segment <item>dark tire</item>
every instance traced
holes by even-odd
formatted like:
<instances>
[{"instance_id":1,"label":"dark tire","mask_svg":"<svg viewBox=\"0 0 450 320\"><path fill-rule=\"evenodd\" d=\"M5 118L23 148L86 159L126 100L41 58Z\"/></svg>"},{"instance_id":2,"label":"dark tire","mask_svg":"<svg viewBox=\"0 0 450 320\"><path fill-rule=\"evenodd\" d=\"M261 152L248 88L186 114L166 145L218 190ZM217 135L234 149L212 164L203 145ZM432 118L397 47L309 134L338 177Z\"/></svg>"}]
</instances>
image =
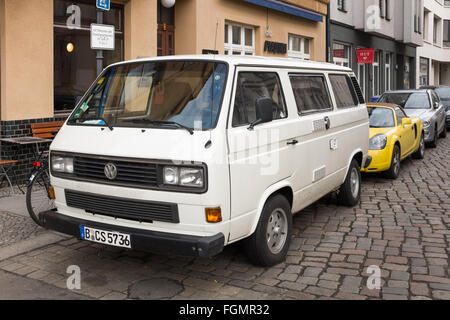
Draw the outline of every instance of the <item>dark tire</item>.
<instances>
[{"instance_id":1,"label":"dark tire","mask_svg":"<svg viewBox=\"0 0 450 320\"><path fill-rule=\"evenodd\" d=\"M436 148L438 143L438 137L437 128L434 133L434 137L433 141L429 142L428 145L431 148Z\"/></svg>"},{"instance_id":2,"label":"dark tire","mask_svg":"<svg viewBox=\"0 0 450 320\"><path fill-rule=\"evenodd\" d=\"M50 184L50 178L48 170L44 169L40 169L34 173L35 175L33 179L27 187L26 198L26 204L28 212L30 216L36 224L41 225L38 213L54 209L55 207L54 200L50 198L49 190Z\"/></svg>"},{"instance_id":3,"label":"dark tire","mask_svg":"<svg viewBox=\"0 0 450 320\"><path fill-rule=\"evenodd\" d=\"M361 194L361 169L357 161L353 159L350 165L349 172L348 170L347 176L343 185L341 186L337 196L338 204L345 206L352 207L358 204Z\"/></svg>"},{"instance_id":4,"label":"dark tire","mask_svg":"<svg viewBox=\"0 0 450 320\"><path fill-rule=\"evenodd\" d=\"M425 151L425 144L424 139L424 135L422 132L419 145L419 149L414 153L413 153L412 157L415 159L420 159L418 160L424 159Z\"/></svg>"},{"instance_id":5,"label":"dark tire","mask_svg":"<svg viewBox=\"0 0 450 320\"><path fill-rule=\"evenodd\" d=\"M248 257L253 264L266 267L274 266L284 261L289 248L292 231L292 218L291 207L288 201L284 196L278 194L268 199L264 207L260 219L254 234L244 241L244 249Z\"/></svg>"},{"instance_id":6,"label":"dark tire","mask_svg":"<svg viewBox=\"0 0 450 320\"><path fill-rule=\"evenodd\" d=\"M443 130L440 135L440 138L446 138L447 136L447 130L445 126L444 126Z\"/></svg>"},{"instance_id":7,"label":"dark tire","mask_svg":"<svg viewBox=\"0 0 450 320\"><path fill-rule=\"evenodd\" d=\"M392 153L392 157L390 169L384 173L385 177L389 178L390 179L394 179L394 180L398 178L400 171L401 153L399 145L395 145Z\"/></svg>"}]
</instances>

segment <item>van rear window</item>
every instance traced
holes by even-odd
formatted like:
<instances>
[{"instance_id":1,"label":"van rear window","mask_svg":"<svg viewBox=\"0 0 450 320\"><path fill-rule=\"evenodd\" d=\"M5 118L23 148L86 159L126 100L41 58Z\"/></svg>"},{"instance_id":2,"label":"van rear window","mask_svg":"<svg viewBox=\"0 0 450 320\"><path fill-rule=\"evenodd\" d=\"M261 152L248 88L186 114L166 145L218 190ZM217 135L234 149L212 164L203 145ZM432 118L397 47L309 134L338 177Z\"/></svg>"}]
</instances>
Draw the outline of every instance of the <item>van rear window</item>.
<instances>
[{"instance_id":1,"label":"van rear window","mask_svg":"<svg viewBox=\"0 0 450 320\"><path fill-rule=\"evenodd\" d=\"M338 108L346 108L353 107L358 105L358 100L355 92L353 88L353 85L350 79L347 75L330 75L329 77L333 89L336 102Z\"/></svg>"},{"instance_id":2,"label":"van rear window","mask_svg":"<svg viewBox=\"0 0 450 320\"><path fill-rule=\"evenodd\" d=\"M291 75L290 79L299 114L303 114L307 113L318 112L332 109L332 104L329 95L324 75Z\"/></svg>"}]
</instances>

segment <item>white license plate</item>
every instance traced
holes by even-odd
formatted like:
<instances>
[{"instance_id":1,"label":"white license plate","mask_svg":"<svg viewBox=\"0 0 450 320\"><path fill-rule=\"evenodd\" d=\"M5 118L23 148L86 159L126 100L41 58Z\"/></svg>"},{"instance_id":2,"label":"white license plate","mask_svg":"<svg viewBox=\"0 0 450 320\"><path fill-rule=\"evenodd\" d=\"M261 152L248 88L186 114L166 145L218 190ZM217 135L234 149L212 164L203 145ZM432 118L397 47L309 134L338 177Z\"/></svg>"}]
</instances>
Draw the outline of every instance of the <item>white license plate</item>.
<instances>
[{"instance_id":1,"label":"white license plate","mask_svg":"<svg viewBox=\"0 0 450 320\"><path fill-rule=\"evenodd\" d=\"M83 240L114 246L127 248L131 248L131 239L130 235L116 232L101 230L84 226L80 226L80 238Z\"/></svg>"}]
</instances>

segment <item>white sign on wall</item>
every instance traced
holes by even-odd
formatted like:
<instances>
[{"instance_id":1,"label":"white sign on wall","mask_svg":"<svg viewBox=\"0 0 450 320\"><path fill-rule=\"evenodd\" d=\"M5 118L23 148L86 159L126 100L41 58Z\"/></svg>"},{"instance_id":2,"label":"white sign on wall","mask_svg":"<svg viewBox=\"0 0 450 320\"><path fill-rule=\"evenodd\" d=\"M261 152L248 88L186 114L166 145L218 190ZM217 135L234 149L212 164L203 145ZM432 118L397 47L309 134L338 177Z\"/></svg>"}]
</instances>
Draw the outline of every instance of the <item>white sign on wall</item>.
<instances>
[{"instance_id":1,"label":"white sign on wall","mask_svg":"<svg viewBox=\"0 0 450 320\"><path fill-rule=\"evenodd\" d=\"M91 49L100 50L115 50L115 27L109 25L91 24Z\"/></svg>"}]
</instances>

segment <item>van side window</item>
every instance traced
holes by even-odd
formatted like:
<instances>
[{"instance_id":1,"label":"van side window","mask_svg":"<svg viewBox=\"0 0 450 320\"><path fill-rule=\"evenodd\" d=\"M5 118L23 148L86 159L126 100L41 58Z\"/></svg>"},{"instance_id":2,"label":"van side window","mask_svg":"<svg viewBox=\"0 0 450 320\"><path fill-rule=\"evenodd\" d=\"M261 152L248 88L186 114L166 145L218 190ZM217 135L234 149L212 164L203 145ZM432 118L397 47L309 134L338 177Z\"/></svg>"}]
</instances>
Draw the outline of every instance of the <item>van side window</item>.
<instances>
[{"instance_id":1,"label":"van side window","mask_svg":"<svg viewBox=\"0 0 450 320\"><path fill-rule=\"evenodd\" d=\"M333 109L324 75L308 75L291 75L290 79L299 114L301 114L324 111Z\"/></svg>"},{"instance_id":2,"label":"van side window","mask_svg":"<svg viewBox=\"0 0 450 320\"><path fill-rule=\"evenodd\" d=\"M346 108L353 107L358 105L358 100L355 93L353 89L353 85L350 79L347 75L330 75L329 78L333 89L336 102L338 108Z\"/></svg>"},{"instance_id":3,"label":"van side window","mask_svg":"<svg viewBox=\"0 0 450 320\"><path fill-rule=\"evenodd\" d=\"M286 118L287 114L285 101L277 73L269 72L240 72L238 76L236 91L232 125L234 127L245 125L247 125L257 120L255 102L260 98L265 97L273 99L273 119L276 120Z\"/></svg>"}]
</instances>

